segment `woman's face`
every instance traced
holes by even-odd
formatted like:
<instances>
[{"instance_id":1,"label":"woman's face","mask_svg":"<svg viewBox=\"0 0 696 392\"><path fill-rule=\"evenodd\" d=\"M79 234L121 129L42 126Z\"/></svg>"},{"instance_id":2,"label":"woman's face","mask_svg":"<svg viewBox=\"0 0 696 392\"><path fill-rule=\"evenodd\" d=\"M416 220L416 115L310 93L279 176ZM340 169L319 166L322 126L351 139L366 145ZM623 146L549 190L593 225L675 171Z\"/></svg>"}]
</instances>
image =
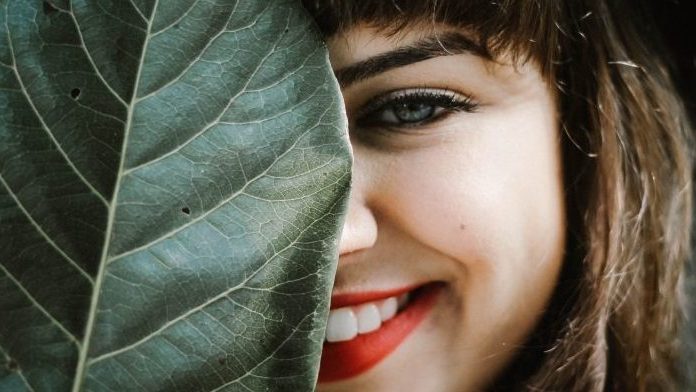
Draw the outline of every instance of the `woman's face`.
<instances>
[{"instance_id":1,"label":"woman's face","mask_svg":"<svg viewBox=\"0 0 696 392\"><path fill-rule=\"evenodd\" d=\"M347 217L340 244L340 257L332 299L332 307L320 373L319 391L475 391L488 384L513 356L537 324L553 291L563 257L565 228L559 129L554 94L532 63L514 66L504 59L487 60L467 37L449 29L436 30L413 27L393 37L362 25L328 40L332 65L341 83L348 115L350 138L354 153L353 184ZM392 316L397 297L403 303L405 291L411 293L396 315Z\"/></svg>"}]
</instances>

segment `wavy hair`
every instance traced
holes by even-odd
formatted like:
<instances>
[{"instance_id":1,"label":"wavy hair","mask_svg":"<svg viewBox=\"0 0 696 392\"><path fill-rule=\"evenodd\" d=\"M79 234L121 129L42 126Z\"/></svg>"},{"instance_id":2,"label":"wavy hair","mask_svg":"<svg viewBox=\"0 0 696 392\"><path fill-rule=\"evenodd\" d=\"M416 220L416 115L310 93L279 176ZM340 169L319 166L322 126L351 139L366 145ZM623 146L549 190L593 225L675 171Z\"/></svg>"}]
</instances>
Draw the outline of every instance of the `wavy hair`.
<instances>
[{"instance_id":1,"label":"wavy hair","mask_svg":"<svg viewBox=\"0 0 696 392\"><path fill-rule=\"evenodd\" d=\"M654 391L679 390L679 334L684 318L683 278L685 262L689 256L692 207L692 140L686 113L662 56L656 29L636 0L592 0L564 1L518 0L415 0L411 1L355 0L303 1L326 37L336 34L362 23L394 35L413 21L448 25L470 31L494 59L503 54L511 55L516 62L535 61L548 83L557 89L561 125L568 238L564 267L551 303L536 330L491 390Z\"/></svg>"}]
</instances>

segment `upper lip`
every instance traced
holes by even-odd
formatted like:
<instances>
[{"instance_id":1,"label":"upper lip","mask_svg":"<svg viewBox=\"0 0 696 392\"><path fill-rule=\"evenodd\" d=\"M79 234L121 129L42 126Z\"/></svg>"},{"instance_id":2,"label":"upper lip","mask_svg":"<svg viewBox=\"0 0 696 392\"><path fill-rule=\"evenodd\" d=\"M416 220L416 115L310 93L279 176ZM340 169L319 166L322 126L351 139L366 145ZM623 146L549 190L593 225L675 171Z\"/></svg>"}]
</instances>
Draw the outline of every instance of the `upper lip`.
<instances>
[{"instance_id":1,"label":"upper lip","mask_svg":"<svg viewBox=\"0 0 696 392\"><path fill-rule=\"evenodd\" d=\"M414 284L406 285L389 289L354 292L346 292L332 295L330 308L333 309L350 306L353 306L365 303L398 296L413 290L424 284L422 283L418 284Z\"/></svg>"}]
</instances>

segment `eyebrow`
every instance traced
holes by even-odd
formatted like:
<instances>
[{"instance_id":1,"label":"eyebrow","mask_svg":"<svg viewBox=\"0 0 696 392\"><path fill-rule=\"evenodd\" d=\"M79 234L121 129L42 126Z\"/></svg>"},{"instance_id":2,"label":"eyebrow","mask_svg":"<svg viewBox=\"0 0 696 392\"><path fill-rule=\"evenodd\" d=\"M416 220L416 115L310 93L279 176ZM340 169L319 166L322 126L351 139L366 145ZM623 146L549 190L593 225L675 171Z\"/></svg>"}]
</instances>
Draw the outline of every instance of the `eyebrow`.
<instances>
[{"instance_id":1,"label":"eyebrow","mask_svg":"<svg viewBox=\"0 0 696 392\"><path fill-rule=\"evenodd\" d=\"M341 88L345 88L357 82L374 76L392 69L437 57L469 53L488 59L492 58L487 49L467 36L456 32L450 32L423 39L409 45L384 53L375 56L340 69L334 72Z\"/></svg>"}]
</instances>

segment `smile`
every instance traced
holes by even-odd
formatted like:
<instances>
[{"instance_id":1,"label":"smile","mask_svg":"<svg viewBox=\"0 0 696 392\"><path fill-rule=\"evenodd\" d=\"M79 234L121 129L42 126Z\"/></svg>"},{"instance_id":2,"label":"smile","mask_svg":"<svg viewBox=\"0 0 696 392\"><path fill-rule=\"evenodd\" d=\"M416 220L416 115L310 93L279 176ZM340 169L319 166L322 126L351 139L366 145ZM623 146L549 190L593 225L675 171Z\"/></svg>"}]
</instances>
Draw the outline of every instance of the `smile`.
<instances>
[{"instance_id":1,"label":"smile","mask_svg":"<svg viewBox=\"0 0 696 392\"><path fill-rule=\"evenodd\" d=\"M442 285L438 282L424 285L381 292L346 294L332 297L332 307L327 325L326 340L323 348L319 378L320 383L343 380L360 374L375 366L402 344L406 339L425 318L435 304Z\"/></svg>"}]
</instances>

